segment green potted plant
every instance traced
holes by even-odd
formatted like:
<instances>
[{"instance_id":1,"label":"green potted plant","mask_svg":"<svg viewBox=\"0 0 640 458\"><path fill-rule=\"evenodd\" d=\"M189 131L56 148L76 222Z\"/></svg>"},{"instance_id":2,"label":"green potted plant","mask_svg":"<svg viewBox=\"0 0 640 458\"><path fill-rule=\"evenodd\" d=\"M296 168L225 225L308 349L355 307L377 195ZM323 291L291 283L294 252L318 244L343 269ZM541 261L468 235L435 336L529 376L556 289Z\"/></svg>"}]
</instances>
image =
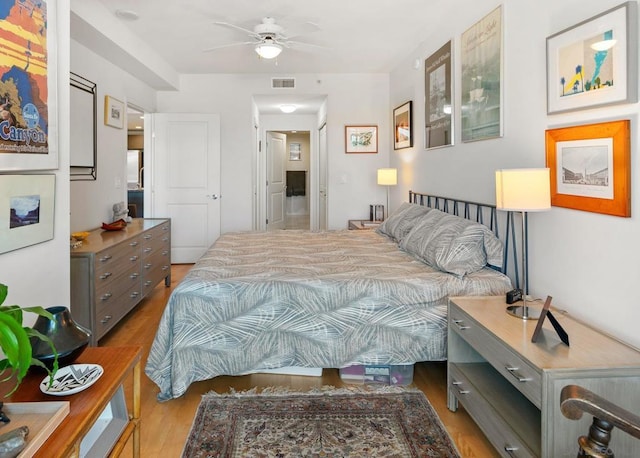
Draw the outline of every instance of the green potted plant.
<instances>
[{"instance_id":1,"label":"green potted plant","mask_svg":"<svg viewBox=\"0 0 640 458\"><path fill-rule=\"evenodd\" d=\"M21 307L17 305L3 305L8 293L8 287L0 282L0 348L6 357L0 361L0 382L6 382L15 377L16 382L14 387L7 395L12 394L19 386L31 366L37 366L46 370L49 375L49 383L53 383L53 378L58 369L57 352L50 339L32 328L23 326L23 312L29 312L52 319L52 315L42 307L38 306L32 307ZM49 343L55 355L52 369L50 369L40 361L32 357L32 348L29 337L35 337Z\"/></svg>"}]
</instances>

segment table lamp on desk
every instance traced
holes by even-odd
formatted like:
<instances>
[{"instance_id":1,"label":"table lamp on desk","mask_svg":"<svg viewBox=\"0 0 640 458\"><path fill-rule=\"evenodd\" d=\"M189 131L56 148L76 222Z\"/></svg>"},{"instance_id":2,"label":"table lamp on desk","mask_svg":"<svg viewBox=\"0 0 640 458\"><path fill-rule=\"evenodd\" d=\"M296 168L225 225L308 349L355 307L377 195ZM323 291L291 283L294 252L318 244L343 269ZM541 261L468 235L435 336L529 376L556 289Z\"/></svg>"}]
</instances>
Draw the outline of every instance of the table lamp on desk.
<instances>
[{"instance_id":1,"label":"table lamp on desk","mask_svg":"<svg viewBox=\"0 0 640 458\"><path fill-rule=\"evenodd\" d=\"M397 168L382 168L377 170L377 185L387 186L387 195L386 214L387 218L389 214L389 187L397 185Z\"/></svg>"}]
</instances>

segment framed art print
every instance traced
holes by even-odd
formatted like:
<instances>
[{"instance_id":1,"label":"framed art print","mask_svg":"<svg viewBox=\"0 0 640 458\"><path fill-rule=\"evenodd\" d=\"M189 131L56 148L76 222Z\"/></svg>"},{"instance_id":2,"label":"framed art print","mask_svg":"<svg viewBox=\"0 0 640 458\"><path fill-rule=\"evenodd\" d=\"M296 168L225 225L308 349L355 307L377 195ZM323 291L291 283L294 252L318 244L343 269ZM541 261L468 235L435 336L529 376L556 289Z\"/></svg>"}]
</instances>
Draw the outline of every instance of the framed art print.
<instances>
[{"instance_id":1,"label":"framed art print","mask_svg":"<svg viewBox=\"0 0 640 458\"><path fill-rule=\"evenodd\" d=\"M450 41L425 60L425 149L453 145L453 115L452 52L452 42Z\"/></svg>"},{"instance_id":2,"label":"framed art print","mask_svg":"<svg viewBox=\"0 0 640 458\"><path fill-rule=\"evenodd\" d=\"M413 146L412 111L412 101L408 101L393 110L394 140L394 150L406 148Z\"/></svg>"},{"instance_id":3,"label":"framed art print","mask_svg":"<svg viewBox=\"0 0 640 458\"><path fill-rule=\"evenodd\" d=\"M461 38L461 134L463 142L467 142L488 139L502 136L502 74L503 70L502 61L502 8L498 7L464 32Z\"/></svg>"},{"instance_id":4,"label":"framed art print","mask_svg":"<svg viewBox=\"0 0 640 458\"><path fill-rule=\"evenodd\" d=\"M378 145L377 125L352 125L350 126L345 126L345 153L377 153Z\"/></svg>"},{"instance_id":5,"label":"framed art print","mask_svg":"<svg viewBox=\"0 0 640 458\"><path fill-rule=\"evenodd\" d=\"M0 175L0 254L53 239L54 232L55 174L48 175Z\"/></svg>"},{"instance_id":6,"label":"framed art print","mask_svg":"<svg viewBox=\"0 0 640 458\"><path fill-rule=\"evenodd\" d=\"M0 53L2 57L0 80L0 171L39 170L52 170L58 168L57 76L56 9L56 1L40 1L38 2L6 2L6 10L3 15L4 26L0 30Z\"/></svg>"},{"instance_id":7,"label":"framed art print","mask_svg":"<svg viewBox=\"0 0 640 458\"><path fill-rule=\"evenodd\" d=\"M631 217L630 192L631 179L630 164L630 120L608 122L552 129L546 130L546 166L550 168L551 194L551 205L623 217Z\"/></svg>"},{"instance_id":8,"label":"framed art print","mask_svg":"<svg viewBox=\"0 0 640 458\"><path fill-rule=\"evenodd\" d=\"M547 38L547 113L551 114L619 103L633 103L637 101L637 72L638 59L637 36L637 3L629 1L553 35Z\"/></svg>"},{"instance_id":9,"label":"framed art print","mask_svg":"<svg viewBox=\"0 0 640 458\"><path fill-rule=\"evenodd\" d=\"M119 100L107 95L105 96L104 117L104 123L109 126L121 129L124 127L124 103Z\"/></svg>"}]
</instances>

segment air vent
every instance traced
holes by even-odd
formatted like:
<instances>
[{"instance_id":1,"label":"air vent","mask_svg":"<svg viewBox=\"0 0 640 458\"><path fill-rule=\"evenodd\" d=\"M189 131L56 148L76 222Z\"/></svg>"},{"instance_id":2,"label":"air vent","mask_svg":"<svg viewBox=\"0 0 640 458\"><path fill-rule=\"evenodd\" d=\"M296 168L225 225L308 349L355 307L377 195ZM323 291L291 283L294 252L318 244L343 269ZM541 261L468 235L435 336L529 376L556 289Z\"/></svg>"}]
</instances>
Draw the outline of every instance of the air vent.
<instances>
[{"instance_id":1,"label":"air vent","mask_svg":"<svg viewBox=\"0 0 640 458\"><path fill-rule=\"evenodd\" d=\"M272 78L272 88L295 88L295 78Z\"/></svg>"}]
</instances>

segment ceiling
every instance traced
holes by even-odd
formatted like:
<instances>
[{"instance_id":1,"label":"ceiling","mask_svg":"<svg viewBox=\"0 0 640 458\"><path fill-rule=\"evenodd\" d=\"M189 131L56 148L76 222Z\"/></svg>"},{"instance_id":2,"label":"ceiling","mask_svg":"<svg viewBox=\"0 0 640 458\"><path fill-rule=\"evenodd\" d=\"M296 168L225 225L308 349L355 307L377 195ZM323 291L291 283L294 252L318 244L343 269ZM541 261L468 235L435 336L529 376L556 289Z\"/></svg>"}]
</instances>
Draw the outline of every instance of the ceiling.
<instances>
[{"instance_id":1,"label":"ceiling","mask_svg":"<svg viewBox=\"0 0 640 458\"><path fill-rule=\"evenodd\" d=\"M138 18L133 20L118 18L122 23L154 49L180 74L231 73L260 73L283 74L306 73L387 73L423 41L428 31L429 12L437 11L437 6L446 4L446 0L325 0L318 2L307 0L180 0L97 0L115 16L117 10L134 13ZM217 21L228 22L249 30L261 22L263 17L273 17L288 33L297 35L294 40L317 45L284 49L280 56L272 60L260 59L251 45L235 46L205 52L208 48L238 42L248 41L246 34L239 30L213 24Z\"/></svg>"}]
</instances>

